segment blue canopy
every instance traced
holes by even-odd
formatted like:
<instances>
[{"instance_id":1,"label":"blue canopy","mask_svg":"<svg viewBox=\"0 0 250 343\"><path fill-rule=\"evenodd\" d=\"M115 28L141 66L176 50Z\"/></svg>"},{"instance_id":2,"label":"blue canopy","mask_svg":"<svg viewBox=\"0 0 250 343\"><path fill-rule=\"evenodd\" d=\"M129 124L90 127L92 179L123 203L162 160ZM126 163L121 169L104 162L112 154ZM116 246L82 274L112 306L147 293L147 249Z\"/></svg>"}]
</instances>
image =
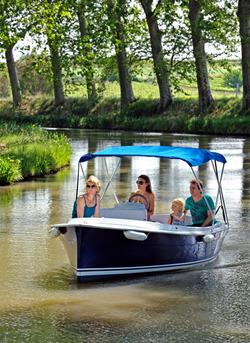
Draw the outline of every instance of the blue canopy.
<instances>
[{"instance_id":1,"label":"blue canopy","mask_svg":"<svg viewBox=\"0 0 250 343\"><path fill-rule=\"evenodd\" d=\"M198 166L211 160L217 161L222 163L226 163L226 160L224 156L218 153L209 151L208 150L188 147L161 146L117 146L113 147L110 147L98 152L85 154L80 158L79 162L84 162L93 159L97 157L124 157L135 156L154 157L172 159L179 159L185 161L190 166Z\"/></svg>"}]
</instances>

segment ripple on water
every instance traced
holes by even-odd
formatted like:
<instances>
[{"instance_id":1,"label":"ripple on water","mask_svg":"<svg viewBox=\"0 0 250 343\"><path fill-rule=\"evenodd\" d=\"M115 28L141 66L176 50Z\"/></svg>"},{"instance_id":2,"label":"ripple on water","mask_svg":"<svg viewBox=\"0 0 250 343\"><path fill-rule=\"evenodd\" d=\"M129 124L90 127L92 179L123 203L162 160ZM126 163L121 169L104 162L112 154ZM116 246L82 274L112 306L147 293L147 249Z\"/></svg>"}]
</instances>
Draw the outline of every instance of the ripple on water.
<instances>
[{"instance_id":1,"label":"ripple on water","mask_svg":"<svg viewBox=\"0 0 250 343\"><path fill-rule=\"evenodd\" d=\"M74 286L76 281L71 267L69 266L62 266L64 267L57 268L53 270L44 272L38 274L34 281L36 282L38 286L43 288L47 290L52 290L69 289L71 285L73 288Z\"/></svg>"},{"instance_id":2,"label":"ripple on water","mask_svg":"<svg viewBox=\"0 0 250 343\"><path fill-rule=\"evenodd\" d=\"M21 183L17 185L0 189L0 270L1 274L0 293L0 343L33 343L133 342L189 342L193 343L208 342L250 342L249 331L249 265L250 257L248 245L249 241L249 229L247 224L250 218L249 203L249 166L246 148L249 140L245 139L206 137L182 135L163 135L141 136L122 133L114 133L79 131L70 131L73 139L73 158L75 162L65 175L52 175L39 181ZM231 228L226 238L218 260L205 268L194 271L156 275L104 282L83 284L77 284L68 263L65 252L59 240L48 240L47 230L50 224L67 220L74 196L76 168L78 157L89 148L94 150L97 146L116 145L121 143L120 136L123 144L175 144L207 147L225 154L228 160L223 180L226 200ZM188 180L191 176L174 163L165 161L160 165L151 163L149 170L156 193L158 210L169 211L169 201L177 195L188 195ZM114 180L114 187L122 185L121 198L129 194L140 165L137 160L132 163L125 161L122 166L122 178ZM200 175L206 182L206 188L211 195L215 195L215 185L211 177L211 170L200 168ZM104 182L101 165L93 161L87 172L94 171ZM107 201L112 204L111 195ZM172 182L174 176L176 182Z\"/></svg>"}]
</instances>

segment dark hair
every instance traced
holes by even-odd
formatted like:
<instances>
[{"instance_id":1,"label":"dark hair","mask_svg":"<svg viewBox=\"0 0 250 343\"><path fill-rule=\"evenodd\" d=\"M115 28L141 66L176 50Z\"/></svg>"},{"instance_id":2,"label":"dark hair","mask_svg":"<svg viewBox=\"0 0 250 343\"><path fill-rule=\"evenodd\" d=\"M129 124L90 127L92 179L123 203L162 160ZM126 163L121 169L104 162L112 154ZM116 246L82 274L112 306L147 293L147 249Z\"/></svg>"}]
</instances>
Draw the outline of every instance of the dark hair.
<instances>
[{"instance_id":1,"label":"dark hair","mask_svg":"<svg viewBox=\"0 0 250 343\"><path fill-rule=\"evenodd\" d=\"M142 178L147 184L146 190L148 193L152 193L151 184L150 178L146 175L142 175L144 174L141 175L137 178Z\"/></svg>"},{"instance_id":2,"label":"dark hair","mask_svg":"<svg viewBox=\"0 0 250 343\"><path fill-rule=\"evenodd\" d=\"M200 187L203 191L203 181L199 179L198 180L194 179L190 181L190 184L196 184L199 189Z\"/></svg>"}]
</instances>

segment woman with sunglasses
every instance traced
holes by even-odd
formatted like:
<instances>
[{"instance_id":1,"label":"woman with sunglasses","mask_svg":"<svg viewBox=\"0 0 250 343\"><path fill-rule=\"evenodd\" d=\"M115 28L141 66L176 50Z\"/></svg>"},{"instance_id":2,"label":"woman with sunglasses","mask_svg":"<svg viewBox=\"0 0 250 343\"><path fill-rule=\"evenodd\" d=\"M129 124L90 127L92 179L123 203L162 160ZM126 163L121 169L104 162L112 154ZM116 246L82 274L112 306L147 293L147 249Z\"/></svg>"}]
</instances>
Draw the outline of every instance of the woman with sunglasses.
<instances>
[{"instance_id":1,"label":"woman with sunglasses","mask_svg":"<svg viewBox=\"0 0 250 343\"><path fill-rule=\"evenodd\" d=\"M99 193L101 188L100 183L100 181L94 176L92 175L87 179L86 184L86 192L82 195L78 197L77 202L77 217L100 217L100 198Z\"/></svg>"},{"instance_id":2,"label":"woman with sunglasses","mask_svg":"<svg viewBox=\"0 0 250 343\"><path fill-rule=\"evenodd\" d=\"M155 206L155 197L153 192L152 191L150 178L146 175L140 175L137 180L136 182L137 186L137 190L131 193L129 200L131 202L139 202L144 204L147 210L147 220L150 220L150 217L153 215Z\"/></svg>"}]
</instances>

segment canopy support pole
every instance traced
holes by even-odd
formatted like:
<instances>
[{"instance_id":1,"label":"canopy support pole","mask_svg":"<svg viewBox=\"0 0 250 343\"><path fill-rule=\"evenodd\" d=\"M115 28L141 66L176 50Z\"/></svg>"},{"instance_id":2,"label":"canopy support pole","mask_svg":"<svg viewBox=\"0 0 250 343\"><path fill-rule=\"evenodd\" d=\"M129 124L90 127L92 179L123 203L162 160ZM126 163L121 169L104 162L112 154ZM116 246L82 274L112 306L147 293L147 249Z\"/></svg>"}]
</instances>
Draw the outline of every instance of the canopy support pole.
<instances>
[{"instance_id":1,"label":"canopy support pole","mask_svg":"<svg viewBox=\"0 0 250 343\"><path fill-rule=\"evenodd\" d=\"M121 162L121 158L119 158L118 162L111 176L110 175L108 169L106 158L104 158L104 162L107 176L108 176L109 180L106 186L102 195L101 196L101 201L106 192L109 186L111 185L112 192L114 196L116 203L119 204L119 201L113 188L112 183L113 178L116 173L116 172L119 167Z\"/></svg>"},{"instance_id":2,"label":"canopy support pole","mask_svg":"<svg viewBox=\"0 0 250 343\"><path fill-rule=\"evenodd\" d=\"M220 177L219 176L216 160L214 164L212 160L212 164L216 178L218 185L218 192L216 202L217 204L218 198L220 195L220 200L222 208L223 216L223 218L226 224L229 224L229 222L226 207L223 193L221 183L222 183L222 179L224 171L224 168L225 164L223 164Z\"/></svg>"},{"instance_id":3,"label":"canopy support pole","mask_svg":"<svg viewBox=\"0 0 250 343\"><path fill-rule=\"evenodd\" d=\"M77 200L79 188L80 174L80 167L82 172L85 182L86 181L86 177L83 169L82 164L81 162L78 163L77 178L77 182L76 191L75 200Z\"/></svg>"},{"instance_id":4,"label":"canopy support pole","mask_svg":"<svg viewBox=\"0 0 250 343\"><path fill-rule=\"evenodd\" d=\"M80 162L78 163L77 176L77 181L76 190L75 199L76 201L78 196L79 182L79 174L80 166Z\"/></svg>"}]
</instances>

